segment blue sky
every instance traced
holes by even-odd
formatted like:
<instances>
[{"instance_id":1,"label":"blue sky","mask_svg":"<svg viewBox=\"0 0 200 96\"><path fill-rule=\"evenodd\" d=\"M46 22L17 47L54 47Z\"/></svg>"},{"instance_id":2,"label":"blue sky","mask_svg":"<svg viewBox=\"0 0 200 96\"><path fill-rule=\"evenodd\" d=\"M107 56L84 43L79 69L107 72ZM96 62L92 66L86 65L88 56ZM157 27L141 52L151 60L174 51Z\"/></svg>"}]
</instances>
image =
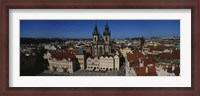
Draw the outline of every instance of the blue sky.
<instances>
[{"instance_id":1,"label":"blue sky","mask_svg":"<svg viewBox=\"0 0 200 96\"><path fill-rule=\"evenodd\" d=\"M95 23L97 23L100 35L101 34L103 34L103 31L105 27L106 20L20 20L20 37L42 38L92 38L92 34L94 27ZM172 36L180 36L180 20L107 20L110 28L111 34L111 38L123 38L144 37L151 37Z\"/></svg>"}]
</instances>

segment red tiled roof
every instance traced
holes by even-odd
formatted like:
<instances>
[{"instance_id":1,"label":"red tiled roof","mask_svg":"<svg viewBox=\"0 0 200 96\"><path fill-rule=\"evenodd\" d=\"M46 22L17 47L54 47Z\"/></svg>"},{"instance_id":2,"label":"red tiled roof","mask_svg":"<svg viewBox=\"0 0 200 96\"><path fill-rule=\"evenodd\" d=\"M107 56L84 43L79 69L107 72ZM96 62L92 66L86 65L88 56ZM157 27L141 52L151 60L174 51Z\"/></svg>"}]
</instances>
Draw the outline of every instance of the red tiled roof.
<instances>
[{"instance_id":1,"label":"red tiled roof","mask_svg":"<svg viewBox=\"0 0 200 96\"><path fill-rule=\"evenodd\" d=\"M138 59L136 55L131 53L127 53L127 58L130 63L131 60L135 60Z\"/></svg>"},{"instance_id":2,"label":"red tiled roof","mask_svg":"<svg viewBox=\"0 0 200 96\"><path fill-rule=\"evenodd\" d=\"M140 52L136 51L133 51L133 55L134 54L139 58L143 58L144 55Z\"/></svg>"},{"instance_id":3,"label":"red tiled roof","mask_svg":"<svg viewBox=\"0 0 200 96\"><path fill-rule=\"evenodd\" d=\"M162 53L158 55L160 58L173 59L180 59L180 51L176 50L178 51L173 51L172 54L168 53Z\"/></svg>"},{"instance_id":4,"label":"red tiled roof","mask_svg":"<svg viewBox=\"0 0 200 96\"><path fill-rule=\"evenodd\" d=\"M129 63L130 65L130 67L135 67L139 66L139 61L137 60L138 61L134 61Z\"/></svg>"},{"instance_id":5,"label":"red tiled roof","mask_svg":"<svg viewBox=\"0 0 200 96\"><path fill-rule=\"evenodd\" d=\"M156 70L155 66L151 66L153 67L148 67L148 71L147 76L157 76Z\"/></svg>"},{"instance_id":6,"label":"red tiled roof","mask_svg":"<svg viewBox=\"0 0 200 96\"><path fill-rule=\"evenodd\" d=\"M136 70L137 76L157 76L156 69L153 65L152 67L139 67L135 68ZM146 73L146 68L148 68L148 73Z\"/></svg>"},{"instance_id":7,"label":"red tiled roof","mask_svg":"<svg viewBox=\"0 0 200 96\"><path fill-rule=\"evenodd\" d=\"M144 61L144 66L147 66L149 64L153 64L157 62L155 58L151 57L147 57L149 58L145 58Z\"/></svg>"},{"instance_id":8,"label":"red tiled roof","mask_svg":"<svg viewBox=\"0 0 200 96\"><path fill-rule=\"evenodd\" d=\"M127 55L128 62L129 60L130 67L132 67L135 66L133 67L139 66L139 62L138 58L135 54L129 53Z\"/></svg>"},{"instance_id":9,"label":"red tiled roof","mask_svg":"<svg viewBox=\"0 0 200 96\"><path fill-rule=\"evenodd\" d=\"M61 60L65 58L65 59L70 58L75 58L75 55L69 52L51 52L51 54L52 58L56 58L57 60Z\"/></svg>"},{"instance_id":10,"label":"red tiled roof","mask_svg":"<svg viewBox=\"0 0 200 96\"><path fill-rule=\"evenodd\" d=\"M147 75L146 72L146 67L139 67L134 69L137 69L135 70L137 74L137 76L146 76Z\"/></svg>"}]
</instances>

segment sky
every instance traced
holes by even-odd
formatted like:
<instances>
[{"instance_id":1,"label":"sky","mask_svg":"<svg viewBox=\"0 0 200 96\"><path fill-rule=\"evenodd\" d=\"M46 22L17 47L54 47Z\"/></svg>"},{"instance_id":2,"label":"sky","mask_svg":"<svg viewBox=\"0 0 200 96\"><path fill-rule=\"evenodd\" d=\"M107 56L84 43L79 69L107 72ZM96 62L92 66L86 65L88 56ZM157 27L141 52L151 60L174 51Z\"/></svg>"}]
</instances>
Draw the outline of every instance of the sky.
<instances>
[{"instance_id":1,"label":"sky","mask_svg":"<svg viewBox=\"0 0 200 96\"><path fill-rule=\"evenodd\" d=\"M99 32L102 36L105 27L106 21L107 21L111 32L111 38L125 38L146 37L151 37L180 36L180 20L24 20L20 20L20 36L21 38L25 37L36 38L92 38L92 34L94 29L95 23L97 23Z\"/></svg>"}]
</instances>

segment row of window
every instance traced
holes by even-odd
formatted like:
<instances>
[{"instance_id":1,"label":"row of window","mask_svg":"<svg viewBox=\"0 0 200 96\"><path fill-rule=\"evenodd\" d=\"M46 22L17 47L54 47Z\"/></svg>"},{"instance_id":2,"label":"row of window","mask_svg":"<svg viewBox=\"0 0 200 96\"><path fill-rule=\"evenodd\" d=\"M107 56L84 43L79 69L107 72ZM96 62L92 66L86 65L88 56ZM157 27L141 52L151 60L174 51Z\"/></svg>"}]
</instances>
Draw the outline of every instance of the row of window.
<instances>
[{"instance_id":1,"label":"row of window","mask_svg":"<svg viewBox=\"0 0 200 96\"><path fill-rule=\"evenodd\" d=\"M89 68L94 68L102 70L103 68L103 70L108 69L106 70L110 69L108 70L113 70L113 68L107 68L103 67L105 68L100 67L102 68L96 67L86 67ZM114 68L117 70L118 70L118 68Z\"/></svg>"},{"instance_id":2,"label":"row of window","mask_svg":"<svg viewBox=\"0 0 200 96\"><path fill-rule=\"evenodd\" d=\"M61 61L53 60L49 62L56 63L72 63L72 61L63 60Z\"/></svg>"},{"instance_id":3,"label":"row of window","mask_svg":"<svg viewBox=\"0 0 200 96\"><path fill-rule=\"evenodd\" d=\"M53 67L66 68L73 68L69 65L65 65L59 64L60 65L56 64L51 66L53 66Z\"/></svg>"}]
</instances>

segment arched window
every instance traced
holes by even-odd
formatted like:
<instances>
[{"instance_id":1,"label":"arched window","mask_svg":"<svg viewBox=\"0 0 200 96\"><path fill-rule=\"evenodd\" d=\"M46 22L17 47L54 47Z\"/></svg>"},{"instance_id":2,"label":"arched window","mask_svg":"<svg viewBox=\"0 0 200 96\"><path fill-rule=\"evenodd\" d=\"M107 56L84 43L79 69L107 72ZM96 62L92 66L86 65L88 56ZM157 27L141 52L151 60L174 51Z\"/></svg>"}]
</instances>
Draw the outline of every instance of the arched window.
<instances>
[{"instance_id":1,"label":"arched window","mask_svg":"<svg viewBox=\"0 0 200 96\"><path fill-rule=\"evenodd\" d=\"M107 37L106 35L106 40L105 40L106 42L108 38Z\"/></svg>"}]
</instances>

